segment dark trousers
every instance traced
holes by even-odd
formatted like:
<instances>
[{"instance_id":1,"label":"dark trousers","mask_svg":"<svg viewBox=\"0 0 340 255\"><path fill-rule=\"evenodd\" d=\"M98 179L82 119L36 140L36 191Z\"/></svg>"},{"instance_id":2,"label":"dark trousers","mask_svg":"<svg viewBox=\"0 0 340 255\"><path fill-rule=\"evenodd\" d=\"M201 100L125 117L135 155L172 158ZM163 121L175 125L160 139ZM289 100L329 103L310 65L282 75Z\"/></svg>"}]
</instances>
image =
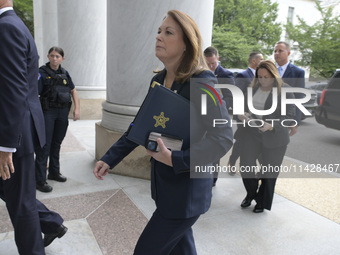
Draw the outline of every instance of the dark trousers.
<instances>
[{"instance_id":1,"label":"dark trousers","mask_svg":"<svg viewBox=\"0 0 340 255\"><path fill-rule=\"evenodd\" d=\"M213 184L216 184L218 177L218 171L215 171L213 174ZM220 160L217 161L212 163L212 165L216 167L216 170L217 168L220 164Z\"/></svg>"},{"instance_id":2,"label":"dark trousers","mask_svg":"<svg viewBox=\"0 0 340 255\"><path fill-rule=\"evenodd\" d=\"M235 141L233 145L231 154L229 159L229 163L231 166L235 166L237 160L240 156L242 147L243 146L242 143L243 142L242 138L237 138L239 139L235 139ZM239 128L239 125L237 125L237 128Z\"/></svg>"},{"instance_id":3,"label":"dark trousers","mask_svg":"<svg viewBox=\"0 0 340 255\"><path fill-rule=\"evenodd\" d=\"M60 215L47 209L41 202L36 199L36 194L34 170L34 153L20 157L17 157L14 152L13 156L13 160L15 171L9 180L0 180L0 197L5 202L14 229L15 237L15 241L20 255L41 255L45 254L41 232L45 233L53 233L62 224L63 220Z\"/></svg>"},{"instance_id":4,"label":"dark trousers","mask_svg":"<svg viewBox=\"0 0 340 255\"><path fill-rule=\"evenodd\" d=\"M231 166L235 166L237 160L240 156L242 147L242 139L239 139L235 140L235 141L233 145L232 152L229 159L229 162Z\"/></svg>"},{"instance_id":5,"label":"dark trousers","mask_svg":"<svg viewBox=\"0 0 340 255\"><path fill-rule=\"evenodd\" d=\"M59 214L53 211L51 211L42 203L38 200L36 200L37 207L38 211L41 229L41 232L45 234L51 234L56 232L57 228L59 228L62 224L64 220L63 219Z\"/></svg>"},{"instance_id":6,"label":"dark trousers","mask_svg":"<svg viewBox=\"0 0 340 255\"><path fill-rule=\"evenodd\" d=\"M240 163L241 167L240 170L242 178L247 194L250 199L255 199L257 203L264 208L270 210L272 205L276 181L279 173L274 171L270 172L266 171L269 169L273 169L278 170L282 163L286 150L287 146L272 148L267 148L263 146L261 134L248 133L243 141L240 159ZM255 174L255 171L245 171L245 169L250 170L252 166L256 166L256 162L258 158L261 158L261 164L263 168L259 168L260 172ZM264 167L267 167L265 172Z\"/></svg>"},{"instance_id":7,"label":"dark trousers","mask_svg":"<svg viewBox=\"0 0 340 255\"><path fill-rule=\"evenodd\" d=\"M44 110L44 115L46 131L46 143L44 147L36 150L36 159L35 163L36 181L42 182L46 181L47 165L48 157L49 159L49 174L56 174L60 173L60 152L61 144L66 134L69 122L68 123L68 118L69 108L67 107L65 108L51 108L45 111Z\"/></svg>"},{"instance_id":8,"label":"dark trousers","mask_svg":"<svg viewBox=\"0 0 340 255\"><path fill-rule=\"evenodd\" d=\"M191 218L185 219L167 219L161 216L157 208L156 210L145 228L142 233L139 239L135 248L134 255L143 255L147 254L150 255L195 255L197 254L194 240L193 236L192 227L199 217L200 216L196 216Z\"/></svg>"}]
</instances>

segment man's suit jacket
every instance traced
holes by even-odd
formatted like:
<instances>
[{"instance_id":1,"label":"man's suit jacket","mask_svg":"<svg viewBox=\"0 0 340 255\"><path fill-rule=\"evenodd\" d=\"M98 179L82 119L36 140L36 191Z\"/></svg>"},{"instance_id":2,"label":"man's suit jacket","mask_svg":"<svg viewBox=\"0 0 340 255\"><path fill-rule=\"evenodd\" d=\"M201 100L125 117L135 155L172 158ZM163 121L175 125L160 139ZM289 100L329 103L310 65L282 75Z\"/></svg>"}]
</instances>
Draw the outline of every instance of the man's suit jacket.
<instances>
[{"instance_id":1,"label":"man's suit jacket","mask_svg":"<svg viewBox=\"0 0 340 255\"><path fill-rule=\"evenodd\" d=\"M283 81L292 87L306 88L305 87L305 71L302 69L290 63L289 63L282 77ZM296 115L295 120L300 124L302 112L298 109L296 109ZM295 98L303 98L305 94L298 93L294 93Z\"/></svg>"},{"instance_id":2,"label":"man's suit jacket","mask_svg":"<svg viewBox=\"0 0 340 255\"><path fill-rule=\"evenodd\" d=\"M247 68L247 69L243 71L238 73L236 76L235 81L235 85L240 88L243 92L243 94L246 94L247 87L250 85L254 77L254 75L251 69L249 68Z\"/></svg>"},{"instance_id":3,"label":"man's suit jacket","mask_svg":"<svg viewBox=\"0 0 340 255\"><path fill-rule=\"evenodd\" d=\"M33 137L38 137L38 141L41 147L45 144L45 131L44 120L38 95L38 60L39 58L34 40L29 31L12 9L3 13L0 17L0 32L1 36L0 45L0 121L0 146L4 147L17 148L16 156L33 153L34 149L34 142Z\"/></svg>"},{"instance_id":4,"label":"man's suit jacket","mask_svg":"<svg viewBox=\"0 0 340 255\"><path fill-rule=\"evenodd\" d=\"M247 68L247 69L237 74L235 80L235 85L242 90L244 96L248 95L247 94L247 87L249 87L254 77L254 75L250 68ZM234 120L238 121L238 119L237 115L234 115L233 118ZM246 107L246 100L245 102L244 101ZM237 126L239 126L238 124Z\"/></svg>"},{"instance_id":5,"label":"man's suit jacket","mask_svg":"<svg viewBox=\"0 0 340 255\"><path fill-rule=\"evenodd\" d=\"M221 84L230 84L235 85L234 74L230 71L224 68L219 64L215 70L214 74L218 80L218 83ZM233 98L231 92L227 89L221 89L222 95L223 95L223 99L226 103L227 110L230 106L231 108L233 103Z\"/></svg>"},{"instance_id":6,"label":"man's suit jacket","mask_svg":"<svg viewBox=\"0 0 340 255\"><path fill-rule=\"evenodd\" d=\"M230 71L224 68L219 64L215 70L215 72L214 72L216 77L219 78L228 78L230 79L230 83L228 84L235 84L234 79L234 74Z\"/></svg>"}]
</instances>

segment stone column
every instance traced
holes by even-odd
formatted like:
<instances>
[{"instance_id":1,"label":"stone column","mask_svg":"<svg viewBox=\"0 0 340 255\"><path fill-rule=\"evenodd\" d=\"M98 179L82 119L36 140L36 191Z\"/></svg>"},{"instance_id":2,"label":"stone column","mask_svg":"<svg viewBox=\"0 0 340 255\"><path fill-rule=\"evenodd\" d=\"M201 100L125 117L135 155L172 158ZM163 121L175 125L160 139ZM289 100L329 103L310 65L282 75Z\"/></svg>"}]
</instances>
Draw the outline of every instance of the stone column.
<instances>
[{"instance_id":1,"label":"stone column","mask_svg":"<svg viewBox=\"0 0 340 255\"><path fill-rule=\"evenodd\" d=\"M39 61L39 65L43 65L48 61L47 56L48 51L51 46L58 45L59 41L58 34L59 30L58 25L58 21L57 0L33 0L34 12L34 33L35 33L34 37L40 57Z\"/></svg>"},{"instance_id":2,"label":"stone column","mask_svg":"<svg viewBox=\"0 0 340 255\"><path fill-rule=\"evenodd\" d=\"M155 57L155 45L158 28L168 10L175 9L182 11L190 15L197 23L201 31L204 43L204 48L210 45L211 41L213 14L214 0L177 0L161 1L157 0L131 1L108 1L107 28L107 98L103 105L103 115L102 122L96 126L96 158L99 159L106 151L121 135L128 127L133 120L147 92L154 70L163 68L162 63ZM149 178L149 172L148 157L144 150L141 146L126 158L123 162L113 169L114 172L144 178Z\"/></svg>"},{"instance_id":3,"label":"stone column","mask_svg":"<svg viewBox=\"0 0 340 255\"><path fill-rule=\"evenodd\" d=\"M65 52L65 60L61 65L68 70L77 89L81 107L81 119L100 119L102 115L101 112L101 104L105 100L106 88L106 20L107 9L106 0L38 0L34 0L35 32L35 37L40 57L40 65L44 64L48 61L47 56L48 50L53 46L59 46L63 48Z\"/></svg>"}]
</instances>

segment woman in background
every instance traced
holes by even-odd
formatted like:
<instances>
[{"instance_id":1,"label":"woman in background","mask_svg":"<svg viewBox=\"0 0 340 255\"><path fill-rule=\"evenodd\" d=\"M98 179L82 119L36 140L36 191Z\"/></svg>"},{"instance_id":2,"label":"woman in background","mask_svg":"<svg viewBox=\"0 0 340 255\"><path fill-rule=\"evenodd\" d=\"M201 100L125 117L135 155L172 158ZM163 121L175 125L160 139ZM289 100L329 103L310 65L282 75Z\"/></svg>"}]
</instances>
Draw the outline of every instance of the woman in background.
<instances>
[{"instance_id":1,"label":"woman in background","mask_svg":"<svg viewBox=\"0 0 340 255\"><path fill-rule=\"evenodd\" d=\"M277 106L275 111L269 115L259 116L255 115L247 109L244 115L240 115L239 120L248 122L252 118L263 120L258 127L242 126L235 132L235 137L242 137L244 143L241 150L240 161L242 179L246 190L247 194L241 205L242 208L249 207L254 198L257 204L253 210L254 213L261 213L265 209L270 210L272 205L276 180L280 172L271 171L265 172L269 169L279 169L282 163L289 141L289 128L281 124L282 120L294 119L295 113L295 106L291 104L287 104L285 117L281 115L281 89L289 85L284 84L274 63L269 60L263 60L257 68L254 79L251 85L253 89L253 105L256 110L267 110L271 108L273 101L273 89L277 88ZM255 172L253 167L257 165L257 159L260 159L262 166L259 173ZM287 93L286 98L294 98L293 93ZM276 119L273 124L268 119ZM287 120L284 125L291 125ZM252 121L253 126L257 125Z\"/></svg>"}]
</instances>

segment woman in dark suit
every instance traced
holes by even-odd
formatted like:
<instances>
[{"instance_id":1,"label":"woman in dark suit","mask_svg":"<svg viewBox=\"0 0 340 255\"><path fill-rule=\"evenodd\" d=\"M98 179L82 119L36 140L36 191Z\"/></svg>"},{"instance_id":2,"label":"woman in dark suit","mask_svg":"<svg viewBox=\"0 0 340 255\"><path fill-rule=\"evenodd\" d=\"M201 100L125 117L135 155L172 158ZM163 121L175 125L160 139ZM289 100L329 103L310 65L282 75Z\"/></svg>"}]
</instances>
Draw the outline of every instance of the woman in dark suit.
<instances>
[{"instance_id":1,"label":"woman in dark suit","mask_svg":"<svg viewBox=\"0 0 340 255\"><path fill-rule=\"evenodd\" d=\"M277 69L274 63L270 60L266 60L261 62L256 70L255 77L251 85L253 94L252 100L255 110L267 110L271 108L273 103L273 95L277 97L277 106L274 112L270 114L262 116L254 115L246 106L246 111L244 115L238 116L241 121L245 121L246 124L237 130L235 137L242 137L244 142L240 157L240 171L247 194L240 206L244 208L250 206L253 199L257 202L253 212L258 213L271 209L276 180L289 142L289 129L287 126L295 125L295 121L288 121L295 118L295 106L289 103L286 108L286 115L281 115L281 94L282 88L288 86L284 84L280 77ZM287 93L286 98L294 98L293 93ZM259 159L261 165L257 167L257 159ZM251 119L259 119L259 121L252 121L248 121ZM272 91L277 89L277 94ZM274 118L276 121L269 121Z\"/></svg>"},{"instance_id":2,"label":"woman in dark suit","mask_svg":"<svg viewBox=\"0 0 340 255\"><path fill-rule=\"evenodd\" d=\"M192 255L196 254L196 250L191 226L196 222L200 215L206 212L210 206L212 194L212 174L207 178L190 178L190 159L197 154L201 165L209 165L224 155L232 147L232 132L231 128L224 126L213 128L213 119L229 119L225 104L209 107L208 115L200 116L202 125L205 130L205 134L196 140L191 139L191 148L179 151L170 151L164 145L161 139L157 140L160 150L159 152L146 151L151 157L151 192L157 208L140 237L134 251L134 255L160 255L173 254ZM158 34L156 38L156 55L162 62L165 68L156 75L151 82L156 81L190 100L190 78L204 78L205 83L212 86L217 82L213 73L207 68L203 54L201 37L196 23L186 14L175 10L168 12L158 30ZM127 131L108 151L96 165L94 169L95 176L100 179L107 174L109 169L115 166L138 145L126 138ZM195 106L200 110L200 102L197 101ZM195 93L200 90L192 89ZM211 99L208 104L213 104ZM215 150L209 148L214 146Z\"/></svg>"}]
</instances>

